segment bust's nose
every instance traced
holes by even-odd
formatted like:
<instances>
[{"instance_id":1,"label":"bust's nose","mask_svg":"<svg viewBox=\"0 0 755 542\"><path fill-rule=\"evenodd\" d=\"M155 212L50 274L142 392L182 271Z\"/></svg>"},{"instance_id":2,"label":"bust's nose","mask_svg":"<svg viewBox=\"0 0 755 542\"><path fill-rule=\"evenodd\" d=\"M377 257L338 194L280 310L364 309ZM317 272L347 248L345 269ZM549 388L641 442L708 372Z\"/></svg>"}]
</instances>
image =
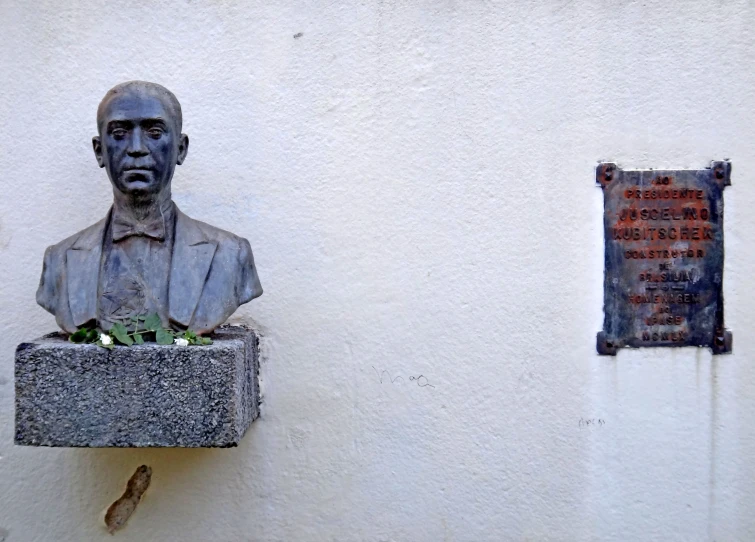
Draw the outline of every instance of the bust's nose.
<instances>
[{"instance_id":1,"label":"bust's nose","mask_svg":"<svg viewBox=\"0 0 755 542\"><path fill-rule=\"evenodd\" d=\"M139 157L144 156L148 154L148 150L144 144L144 138L139 129L133 131L129 143L127 150L127 154L132 157Z\"/></svg>"}]
</instances>

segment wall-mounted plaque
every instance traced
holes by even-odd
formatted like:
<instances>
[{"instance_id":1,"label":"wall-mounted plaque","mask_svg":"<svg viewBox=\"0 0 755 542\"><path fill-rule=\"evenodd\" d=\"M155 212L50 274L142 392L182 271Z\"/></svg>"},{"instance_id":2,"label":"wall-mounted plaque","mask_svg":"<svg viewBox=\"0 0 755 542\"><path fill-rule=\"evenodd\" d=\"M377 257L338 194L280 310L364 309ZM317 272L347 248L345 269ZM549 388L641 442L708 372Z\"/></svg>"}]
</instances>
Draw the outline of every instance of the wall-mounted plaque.
<instances>
[{"instance_id":1,"label":"wall-mounted plaque","mask_svg":"<svg viewBox=\"0 0 755 542\"><path fill-rule=\"evenodd\" d=\"M620 347L670 346L708 346L716 354L731 352L732 336L724 327L724 304L722 292L724 249L723 217L724 213L723 188L730 184L731 165L727 162L713 162L708 170L623 170L613 163L601 163L596 170L598 184L603 188L604 198L605 269L604 276L604 326L597 338L597 353L614 356Z\"/></svg>"}]
</instances>

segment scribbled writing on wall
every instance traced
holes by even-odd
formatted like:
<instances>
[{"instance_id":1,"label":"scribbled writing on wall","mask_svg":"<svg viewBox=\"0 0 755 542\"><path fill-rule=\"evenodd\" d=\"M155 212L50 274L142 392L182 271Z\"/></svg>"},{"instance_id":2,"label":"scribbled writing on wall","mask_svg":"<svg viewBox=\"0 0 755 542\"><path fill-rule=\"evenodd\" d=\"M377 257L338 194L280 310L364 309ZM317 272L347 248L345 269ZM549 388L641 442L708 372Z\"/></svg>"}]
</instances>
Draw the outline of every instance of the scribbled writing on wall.
<instances>
[{"instance_id":1,"label":"scribbled writing on wall","mask_svg":"<svg viewBox=\"0 0 755 542\"><path fill-rule=\"evenodd\" d=\"M390 383L391 384L400 384L405 382L407 383L414 384L421 388L435 388L435 385L431 384L428 378L422 374L404 376L400 374L395 374L391 375L386 369L379 370L375 366L371 366L377 376L380 384Z\"/></svg>"}]
</instances>

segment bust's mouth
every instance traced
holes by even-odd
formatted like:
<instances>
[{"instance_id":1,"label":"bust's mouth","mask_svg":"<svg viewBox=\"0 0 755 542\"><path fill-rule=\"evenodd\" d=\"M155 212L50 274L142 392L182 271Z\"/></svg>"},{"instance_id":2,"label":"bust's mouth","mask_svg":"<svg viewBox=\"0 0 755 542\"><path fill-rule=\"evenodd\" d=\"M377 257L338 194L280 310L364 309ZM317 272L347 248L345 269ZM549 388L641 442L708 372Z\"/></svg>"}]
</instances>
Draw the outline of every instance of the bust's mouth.
<instances>
[{"instance_id":1,"label":"bust's mouth","mask_svg":"<svg viewBox=\"0 0 755 542\"><path fill-rule=\"evenodd\" d=\"M122 182L131 189L146 189L154 183L157 173L151 166L128 166L123 169L120 176Z\"/></svg>"}]
</instances>

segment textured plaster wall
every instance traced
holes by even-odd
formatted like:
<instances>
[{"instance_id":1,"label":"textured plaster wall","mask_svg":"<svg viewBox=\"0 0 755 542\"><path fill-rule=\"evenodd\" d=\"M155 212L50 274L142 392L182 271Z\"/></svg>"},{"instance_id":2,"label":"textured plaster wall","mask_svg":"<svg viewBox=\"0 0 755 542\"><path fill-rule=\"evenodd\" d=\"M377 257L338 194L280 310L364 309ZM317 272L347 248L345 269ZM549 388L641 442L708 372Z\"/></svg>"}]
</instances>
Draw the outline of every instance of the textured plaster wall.
<instances>
[{"instance_id":1,"label":"textured plaster wall","mask_svg":"<svg viewBox=\"0 0 755 542\"><path fill-rule=\"evenodd\" d=\"M154 468L152 487L118 540L349 541L754 540L755 536L755 241L755 5L745 1L432 1L299 2L183 1L141 2L0 0L0 500L0 541L109 541L99 517L138 465ZM80 450L13 447L13 354L16 343L55 329L54 319L34 303L44 248L104 216L109 204L110 186L90 151L97 103L109 86L134 77L164 83L182 101L191 151L174 179L175 199L185 213L250 238L266 293L234 316L264 329L263 414L237 450ZM723 157L734 163L733 186L726 190L725 318L734 335L734 355L714 358L705 349L622 351L616 359L597 357L593 343L602 323L602 193L594 184L594 165L602 158L628 167L700 167ZM605 424L580 428L580 419L601 419Z\"/></svg>"}]
</instances>

